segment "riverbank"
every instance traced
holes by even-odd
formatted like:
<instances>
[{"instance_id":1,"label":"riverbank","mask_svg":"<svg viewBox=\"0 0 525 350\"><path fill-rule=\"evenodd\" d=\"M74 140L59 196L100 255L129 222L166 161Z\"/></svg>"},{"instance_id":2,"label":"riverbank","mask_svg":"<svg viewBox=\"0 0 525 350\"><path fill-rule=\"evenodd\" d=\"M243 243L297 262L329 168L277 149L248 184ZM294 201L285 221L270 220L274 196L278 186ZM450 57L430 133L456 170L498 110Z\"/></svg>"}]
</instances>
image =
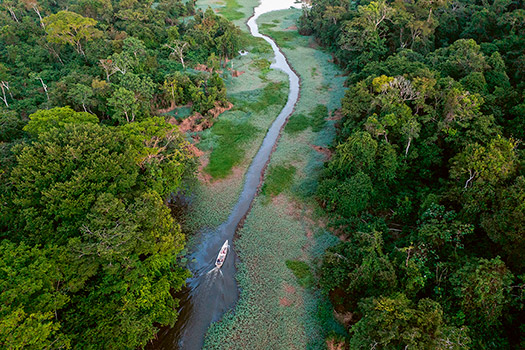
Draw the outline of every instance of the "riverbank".
<instances>
[{"instance_id":1,"label":"riverbank","mask_svg":"<svg viewBox=\"0 0 525 350\"><path fill-rule=\"evenodd\" d=\"M336 238L324 230L322 221L316 216L317 210L316 204L311 198L316 186L317 177L328 154L324 147L329 144L334 133L334 113L344 92L340 90L344 80L336 66L329 62L331 56L316 49L312 38L299 36L295 28L295 22L301 10L285 10L262 15L258 22L262 33L275 37L292 66L300 76L302 81L301 96L289 124L285 129L270 162L264 186L235 241L235 249L240 258L239 270L236 277L242 292L236 308L210 327L205 342L205 348L251 349L316 349L324 347L326 335L332 330L337 332L338 326L333 320L330 307L313 287L316 259L326 247L335 242ZM328 107L325 116L313 113L319 105ZM226 198L225 194L216 192L217 197ZM245 2L240 2L242 10L246 8ZM204 186L206 191L212 186Z\"/></svg>"},{"instance_id":2,"label":"riverbank","mask_svg":"<svg viewBox=\"0 0 525 350\"><path fill-rule=\"evenodd\" d=\"M193 196L191 213L185 225L188 232L196 232L202 230L213 230L226 220L238 199L242 189L244 176L252 160L262 143L267 131L285 104L289 87L287 76L283 72L269 68L273 55L271 48L259 39L251 38L247 46L248 54L240 56L229 62L228 66L241 73L237 78L228 73L224 77L228 93L228 99L234 103L234 108L220 115L214 127L194 135L200 140L197 146L203 153L200 160L199 175L199 183L195 189Z\"/></svg>"}]
</instances>

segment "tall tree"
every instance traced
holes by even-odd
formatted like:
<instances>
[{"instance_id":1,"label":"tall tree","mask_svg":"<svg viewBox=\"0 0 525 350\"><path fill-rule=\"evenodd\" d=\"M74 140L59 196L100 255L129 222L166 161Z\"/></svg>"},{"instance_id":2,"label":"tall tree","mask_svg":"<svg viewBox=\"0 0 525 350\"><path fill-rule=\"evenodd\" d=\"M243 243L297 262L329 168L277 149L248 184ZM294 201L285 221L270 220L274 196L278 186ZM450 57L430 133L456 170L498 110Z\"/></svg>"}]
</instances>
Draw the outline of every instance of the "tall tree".
<instances>
[{"instance_id":1,"label":"tall tree","mask_svg":"<svg viewBox=\"0 0 525 350\"><path fill-rule=\"evenodd\" d=\"M84 43L92 40L100 36L101 32L94 26L98 23L93 19L84 17L76 13L65 10L44 18L43 22L46 27L47 39L50 43L67 44L72 45L76 52L85 56L84 48L83 47Z\"/></svg>"}]
</instances>

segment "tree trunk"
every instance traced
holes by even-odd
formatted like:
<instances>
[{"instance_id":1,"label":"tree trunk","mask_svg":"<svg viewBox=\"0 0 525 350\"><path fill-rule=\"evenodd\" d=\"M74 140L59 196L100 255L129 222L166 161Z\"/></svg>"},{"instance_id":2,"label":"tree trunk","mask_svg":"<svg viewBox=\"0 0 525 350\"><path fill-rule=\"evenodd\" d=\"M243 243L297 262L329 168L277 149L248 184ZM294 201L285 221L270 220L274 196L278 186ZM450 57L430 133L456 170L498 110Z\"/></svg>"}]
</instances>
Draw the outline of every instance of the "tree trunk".
<instances>
[{"instance_id":1,"label":"tree trunk","mask_svg":"<svg viewBox=\"0 0 525 350\"><path fill-rule=\"evenodd\" d=\"M3 100L6 106L9 107L9 104L8 106L6 95L4 86L4 82L1 82L0 86L2 90L3 96Z\"/></svg>"},{"instance_id":2,"label":"tree trunk","mask_svg":"<svg viewBox=\"0 0 525 350\"><path fill-rule=\"evenodd\" d=\"M464 188L464 189L468 189L467 188L470 182L474 179L477 174L477 173L475 170L474 172L470 169L469 168L469 173L470 177L469 178L466 182Z\"/></svg>"},{"instance_id":3,"label":"tree trunk","mask_svg":"<svg viewBox=\"0 0 525 350\"><path fill-rule=\"evenodd\" d=\"M36 6L33 6L33 10L35 11L39 18L40 22L41 25L43 29L45 29L45 25L41 16L40 12Z\"/></svg>"},{"instance_id":4,"label":"tree trunk","mask_svg":"<svg viewBox=\"0 0 525 350\"><path fill-rule=\"evenodd\" d=\"M19 23L19 21L17 17L12 8L8 8L8 9L12 16L14 20L18 23Z\"/></svg>"},{"instance_id":5,"label":"tree trunk","mask_svg":"<svg viewBox=\"0 0 525 350\"><path fill-rule=\"evenodd\" d=\"M411 143L412 139L410 136L408 142L405 152L405 157L407 156Z\"/></svg>"},{"instance_id":6,"label":"tree trunk","mask_svg":"<svg viewBox=\"0 0 525 350\"><path fill-rule=\"evenodd\" d=\"M40 80L44 90L46 94L47 100L49 101L50 99L49 98L47 86L43 81L42 78L39 77L38 79Z\"/></svg>"}]
</instances>

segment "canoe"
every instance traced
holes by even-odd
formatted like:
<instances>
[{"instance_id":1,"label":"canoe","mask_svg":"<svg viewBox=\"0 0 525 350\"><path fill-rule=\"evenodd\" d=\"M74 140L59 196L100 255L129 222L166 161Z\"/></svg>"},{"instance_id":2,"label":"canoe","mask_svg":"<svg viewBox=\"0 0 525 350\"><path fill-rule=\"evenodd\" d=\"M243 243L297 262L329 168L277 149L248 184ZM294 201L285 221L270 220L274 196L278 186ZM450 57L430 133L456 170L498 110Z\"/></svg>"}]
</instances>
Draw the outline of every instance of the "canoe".
<instances>
[{"instance_id":1,"label":"canoe","mask_svg":"<svg viewBox=\"0 0 525 350\"><path fill-rule=\"evenodd\" d=\"M222 246L217 257L215 265L219 268L222 266L225 260L228 250L229 245L228 244L228 240L226 240Z\"/></svg>"}]
</instances>

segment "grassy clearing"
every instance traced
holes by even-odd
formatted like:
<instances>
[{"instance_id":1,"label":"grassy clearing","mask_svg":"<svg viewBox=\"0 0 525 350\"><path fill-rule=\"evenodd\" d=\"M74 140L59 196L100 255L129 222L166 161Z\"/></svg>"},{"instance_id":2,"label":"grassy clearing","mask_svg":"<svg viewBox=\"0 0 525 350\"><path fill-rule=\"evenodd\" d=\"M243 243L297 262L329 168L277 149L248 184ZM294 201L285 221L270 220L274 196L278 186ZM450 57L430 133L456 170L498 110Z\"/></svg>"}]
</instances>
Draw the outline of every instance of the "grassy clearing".
<instances>
[{"instance_id":1,"label":"grassy clearing","mask_svg":"<svg viewBox=\"0 0 525 350\"><path fill-rule=\"evenodd\" d=\"M204 10L209 7L210 7L216 11L220 14L231 20L242 29L247 31L245 24L246 20L253 14L253 8L259 4L259 0L197 0L197 7Z\"/></svg>"},{"instance_id":2,"label":"grassy clearing","mask_svg":"<svg viewBox=\"0 0 525 350\"><path fill-rule=\"evenodd\" d=\"M224 178L230 174L232 168L242 162L244 158L246 143L259 131L247 122L235 123L225 119L221 119L215 124L212 130L212 137L218 138L217 147L213 149L210 155L209 162L205 170L214 178Z\"/></svg>"},{"instance_id":3,"label":"grassy clearing","mask_svg":"<svg viewBox=\"0 0 525 350\"><path fill-rule=\"evenodd\" d=\"M261 192L262 193L269 196L275 196L279 194L290 186L293 180L293 178L296 172L296 168L290 165L286 166L280 165L271 165L268 169L266 175L265 181L263 186Z\"/></svg>"},{"instance_id":4,"label":"grassy clearing","mask_svg":"<svg viewBox=\"0 0 525 350\"><path fill-rule=\"evenodd\" d=\"M295 48L294 43L295 39L299 38L300 36L296 30L283 30L278 28L279 19L274 22L270 23L263 23L259 26L260 32L273 38L276 43L281 47L281 49L285 48L289 48L291 49Z\"/></svg>"},{"instance_id":5,"label":"grassy clearing","mask_svg":"<svg viewBox=\"0 0 525 350\"><path fill-rule=\"evenodd\" d=\"M326 119L328 116L328 110L326 106L322 105L318 105L310 112L308 117L301 113L292 115L289 120L285 127L284 131L290 134L296 134L305 130L310 127L313 132L318 132L323 130L326 124Z\"/></svg>"},{"instance_id":6,"label":"grassy clearing","mask_svg":"<svg viewBox=\"0 0 525 350\"><path fill-rule=\"evenodd\" d=\"M299 284L300 285L305 288L311 288L314 284L314 277L312 273L309 265L303 261L295 260L287 260L286 265L293 273L297 279Z\"/></svg>"},{"instance_id":7,"label":"grassy clearing","mask_svg":"<svg viewBox=\"0 0 525 350\"><path fill-rule=\"evenodd\" d=\"M284 131L291 134L295 134L303 131L307 129L310 125L310 118L309 118L303 114L298 113L300 114L293 114L289 119L284 129Z\"/></svg>"},{"instance_id":8,"label":"grassy clearing","mask_svg":"<svg viewBox=\"0 0 525 350\"><path fill-rule=\"evenodd\" d=\"M232 21L237 20L244 18L244 13L239 10L243 8L241 7L237 1L238 0L225 0L225 7L220 8L219 13L228 19Z\"/></svg>"},{"instance_id":9,"label":"grassy clearing","mask_svg":"<svg viewBox=\"0 0 525 350\"><path fill-rule=\"evenodd\" d=\"M271 105L284 105L286 101L287 97L287 92L283 88L285 84L281 82L277 83L273 82L266 86L263 90L262 94L257 101L253 103L249 106L253 111L257 112L261 112Z\"/></svg>"},{"instance_id":10,"label":"grassy clearing","mask_svg":"<svg viewBox=\"0 0 525 350\"><path fill-rule=\"evenodd\" d=\"M251 124L250 119L256 118L261 116L263 112L271 108L273 110L282 108L286 101L286 97L287 85L283 82L278 82L272 81L261 89L243 91L232 94L230 99L234 102L235 108L223 118L220 119L209 132L203 133L203 137L201 149L211 151L209 158L209 163L204 170L215 179L224 178L231 174L233 167L242 163L245 158L246 151L252 144L256 136L260 133L261 129Z\"/></svg>"},{"instance_id":11,"label":"grassy clearing","mask_svg":"<svg viewBox=\"0 0 525 350\"><path fill-rule=\"evenodd\" d=\"M328 110L326 106L322 105L317 105L314 110L310 112L311 123L312 131L314 132L318 132L322 130L326 124L326 119L328 116Z\"/></svg>"}]
</instances>

